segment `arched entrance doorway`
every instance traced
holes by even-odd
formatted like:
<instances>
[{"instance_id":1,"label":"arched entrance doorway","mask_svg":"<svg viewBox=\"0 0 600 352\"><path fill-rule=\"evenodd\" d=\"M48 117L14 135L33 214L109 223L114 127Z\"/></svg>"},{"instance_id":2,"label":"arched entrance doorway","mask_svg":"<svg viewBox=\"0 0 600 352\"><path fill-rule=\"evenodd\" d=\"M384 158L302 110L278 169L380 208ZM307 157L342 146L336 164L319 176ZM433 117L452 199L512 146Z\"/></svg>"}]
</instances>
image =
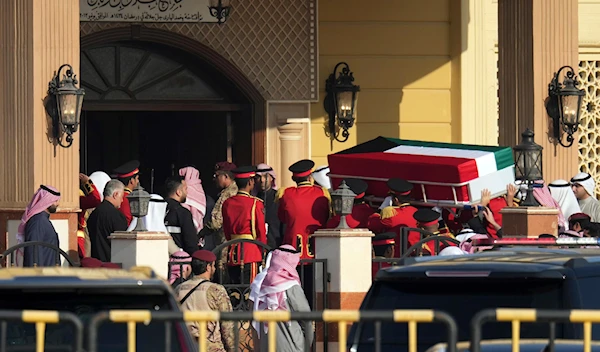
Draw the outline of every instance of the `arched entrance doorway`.
<instances>
[{"instance_id":1,"label":"arched entrance doorway","mask_svg":"<svg viewBox=\"0 0 600 352\"><path fill-rule=\"evenodd\" d=\"M164 179L182 166L193 165L200 170L208 193L216 194L216 189L211 189L213 168L216 161L231 160L239 164L257 163L264 159L264 100L245 76L223 58L210 49L197 42L173 33L147 28L134 26L100 32L81 38L81 84L86 89L81 126L81 171L88 173L98 170L109 171L123 162L134 158L141 160L141 183L148 191L161 192Z\"/></svg>"}]
</instances>

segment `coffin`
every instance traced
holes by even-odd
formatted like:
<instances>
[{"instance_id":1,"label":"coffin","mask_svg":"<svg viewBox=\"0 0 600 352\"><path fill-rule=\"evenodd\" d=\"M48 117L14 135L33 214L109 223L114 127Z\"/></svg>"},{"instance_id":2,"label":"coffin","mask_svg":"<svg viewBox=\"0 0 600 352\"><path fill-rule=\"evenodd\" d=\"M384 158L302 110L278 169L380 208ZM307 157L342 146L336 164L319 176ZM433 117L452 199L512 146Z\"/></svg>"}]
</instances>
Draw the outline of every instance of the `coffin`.
<instances>
[{"instance_id":1,"label":"coffin","mask_svg":"<svg viewBox=\"0 0 600 352\"><path fill-rule=\"evenodd\" d=\"M512 149L508 147L486 146L416 141L381 137L377 138L340 152L327 156L330 170L329 176L333 187L337 188L344 177L364 179L370 185L366 193L383 199L389 192L385 182L390 178L403 178L416 185L411 194L413 199L436 205L465 205L479 202L482 189L490 189L493 198L505 194L507 183L514 183L514 161Z\"/></svg>"}]
</instances>

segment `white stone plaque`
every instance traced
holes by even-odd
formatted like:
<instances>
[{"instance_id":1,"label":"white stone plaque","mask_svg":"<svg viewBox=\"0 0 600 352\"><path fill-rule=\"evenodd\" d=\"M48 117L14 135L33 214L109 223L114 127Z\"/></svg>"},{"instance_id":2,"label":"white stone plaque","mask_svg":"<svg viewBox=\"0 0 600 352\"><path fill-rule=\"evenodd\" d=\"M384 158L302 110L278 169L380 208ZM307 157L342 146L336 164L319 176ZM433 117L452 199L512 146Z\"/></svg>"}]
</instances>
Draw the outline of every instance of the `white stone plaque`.
<instances>
[{"instance_id":1,"label":"white stone plaque","mask_svg":"<svg viewBox=\"0 0 600 352\"><path fill-rule=\"evenodd\" d=\"M217 22L217 19L211 15L209 8L209 0L80 0L80 22L166 22L173 23L196 22Z\"/></svg>"}]
</instances>

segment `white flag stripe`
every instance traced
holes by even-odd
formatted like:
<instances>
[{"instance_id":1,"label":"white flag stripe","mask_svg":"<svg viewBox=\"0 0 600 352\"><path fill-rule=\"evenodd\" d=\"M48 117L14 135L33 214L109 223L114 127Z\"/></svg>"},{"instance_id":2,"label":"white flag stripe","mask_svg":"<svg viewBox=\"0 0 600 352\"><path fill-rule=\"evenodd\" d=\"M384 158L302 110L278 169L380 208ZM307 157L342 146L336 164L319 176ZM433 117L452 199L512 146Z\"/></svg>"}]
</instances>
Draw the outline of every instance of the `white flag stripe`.
<instances>
[{"instance_id":1,"label":"white flag stripe","mask_svg":"<svg viewBox=\"0 0 600 352\"><path fill-rule=\"evenodd\" d=\"M388 153L403 154L414 155L448 157L456 158L473 159L476 161L479 177L485 176L498 171L494 152L465 149L456 149L444 148L400 145L383 152Z\"/></svg>"}]
</instances>

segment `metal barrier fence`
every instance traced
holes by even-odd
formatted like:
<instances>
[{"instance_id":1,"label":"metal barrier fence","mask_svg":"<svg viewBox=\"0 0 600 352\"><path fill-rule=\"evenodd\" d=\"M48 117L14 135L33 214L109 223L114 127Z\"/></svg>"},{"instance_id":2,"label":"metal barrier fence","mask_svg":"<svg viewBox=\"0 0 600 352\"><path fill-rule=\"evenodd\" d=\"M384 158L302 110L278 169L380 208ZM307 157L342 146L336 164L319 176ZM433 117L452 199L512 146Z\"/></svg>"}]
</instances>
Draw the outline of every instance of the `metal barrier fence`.
<instances>
[{"instance_id":1,"label":"metal barrier fence","mask_svg":"<svg viewBox=\"0 0 600 352\"><path fill-rule=\"evenodd\" d=\"M3 260L3 265L12 267L17 265L15 253L19 250L24 250L29 247L33 247L33 266L36 267L38 266L39 256L39 247L46 248L54 251L54 260L55 266L61 266L61 256L71 267L76 266L71 259L68 254L58 247L52 244L40 241L27 241L11 247L4 251L0 256Z\"/></svg>"},{"instance_id":2,"label":"metal barrier fence","mask_svg":"<svg viewBox=\"0 0 600 352\"><path fill-rule=\"evenodd\" d=\"M274 249L259 241L246 239L237 239L222 243L211 251L217 256L218 269L213 281L224 286L230 298L234 311L248 311L250 308L249 304L250 284L242 273L245 270L241 267L239 280L232 280L227 273L228 268L226 262L221 261L227 257L227 252L234 246L256 245L263 253L262 263L257 263L264 268L266 260L267 253ZM327 259L301 259L297 268L303 289L312 310L323 310L328 308L328 290L329 276L327 263ZM168 262L169 274L173 266L178 267L181 274L185 266L191 264L191 260L185 261ZM327 323L323 327L320 331L325 342L329 336ZM249 324L242 325L242 330L249 330ZM243 264L244 258L243 249L239 259ZM244 351L251 351L250 347L242 349ZM250 263L244 263L245 267L249 267ZM328 348L325 345L324 352L328 352ZM312 349L316 352L316 346ZM246 345L250 342L241 344Z\"/></svg>"},{"instance_id":3,"label":"metal barrier fence","mask_svg":"<svg viewBox=\"0 0 600 352\"><path fill-rule=\"evenodd\" d=\"M373 268L377 268L377 271L385 267L402 265L410 258L422 255L424 244L431 244L433 241L433 255L438 255L442 248L442 245L447 247L453 245L457 246L461 243L457 240L443 235L434 235L431 233L421 229L411 228L401 228L401 256L394 258L386 258L378 257L372 259ZM408 236L411 231L420 232L421 240L408 248Z\"/></svg>"},{"instance_id":4,"label":"metal barrier fence","mask_svg":"<svg viewBox=\"0 0 600 352\"><path fill-rule=\"evenodd\" d=\"M326 310L319 312L258 311L254 312L224 312L210 311L166 312L143 310L114 310L96 314L91 320L88 337L89 341L88 352L97 352L98 340L98 329L101 323L108 321L127 324L128 343L127 352L136 352L136 324L148 324L152 321L175 322L199 322L199 334L198 343L200 352L207 352L207 323L215 321L232 321L236 323L253 320L266 323L270 332L277 332L276 323L292 321L303 322L306 329L312 329L312 322L338 323L339 352L346 352L347 327L349 323L374 321L377 328L383 322L408 323L408 352L417 352L417 323L442 323L446 325L448 331L447 352L455 352L457 340L457 327L455 321L446 313L429 310L360 311ZM277 352L276 339L276 333L267 334L269 352ZM381 338L380 329L376 329L374 343L376 352L381 350ZM305 340L304 351L310 351L310 336L306 335ZM236 351L239 347L239 341L235 341Z\"/></svg>"},{"instance_id":5,"label":"metal barrier fence","mask_svg":"<svg viewBox=\"0 0 600 352\"><path fill-rule=\"evenodd\" d=\"M7 350L7 321L17 321L27 323L35 324L36 339L35 337L36 352L44 352L45 348L46 328L46 324L56 324L64 322L71 324L75 331L72 347L72 351L78 352L83 350L83 325L81 321L75 314L68 312L48 311L26 310L21 311L15 310L0 310L0 339L0 351L3 352Z\"/></svg>"},{"instance_id":6,"label":"metal barrier fence","mask_svg":"<svg viewBox=\"0 0 600 352\"><path fill-rule=\"evenodd\" d=\"M196 311L190 312L135 310L112 310L95 314L89 321L87 339L88 352L98 352L98 331L101 324L107 322L127 325L127 352L136 352L136 324L150 324L150 322L163 322L167 324L175 322L197 322L199 326L198 351L208 351L207 340L207 327L209 322L220 321L235 322L234 331L238 331L239 323L246 321L256 321L266 323L270 332L267 336L269 352L277 351L277 323L293 321L304 324L306 330L313 329L312 322L337 323L339 348L340 352L347 350L347 324L361 322L373 322L375 327L373 342L375 352L382 350L381 322L406 323L408 327L408 352L417 352L417 323L444 323L448 333L445 351L455 352L456 348L458 332L455 320L446 313L430 310L359 311L355 310L326 310L318 312L300 312L274 311L239 312ZM555 323L583 324L583 340L583 352L592 352L592 323L600 323L600 310L545 310L500 308L484 310L476 314L471 321L471 338L469 352L480 352L482 343L482 328L484 324L492 322L503 322L512 324L512 352L519 352L521 339L521 323L550 323L550 334L546 351L555 351ZM27 340L35 341L35 352L45 351L47 328L48 324L69 323L74 329L73 339L67 341L72 351L83 351L84 339L84 327L81 318L70 312L25 310L0 310L0 352L8 350L7 335L8 322L21 322L35 325L35 340L27 336ZM170 334L165 340L165 352L171 352ZM306 334L304 349L310 351L310 336ZM239 350L239 334L236 333L235 350ZM328 340L323 340L325 346ZM68 350L64 345L63 349Z\"/></svg>"},{"instance_id":7,"label":"metal barrier fence","mask_svg":"<svg viewBox=\"0 0 600 352\"><path fill-rule=\"evenodd\" d=\"M509 322L512 326L512 341L511 339L512 352L519 352L520 348L521 323L535 323L546 322L550 324L549 327L550 334L549 338L548 351L554 352L555 328L554 324L558 322L569 323L579 323L583 324L583 352L591 352L592 332L592 323L600 323L600 310L547 310L498 308L500 309L490 309L479 312L473 318L471 322L471 352L481 352L482 331L482 327L485 323L492 322Z\"/></svg>"},{"instance_id":8,"label":"metal barrier fence","mask_svg":"<svg viewBox=\"0 0 600 352\"><path fill-rule=\"evenodd\" d=\"M450 243L458 245L460 242L453 238L446 236L443 234L435 234L419 228L402 227L400 230L400 249L401 259L410 256L415 250L418 257L422 252L422 245L430 241L434 242L434 252L437 256L440 250L440 244L448 245ZM419 242L409 247L408 237L411 232L419 233L420 238Z\"/></svg>"}]
</instances>

